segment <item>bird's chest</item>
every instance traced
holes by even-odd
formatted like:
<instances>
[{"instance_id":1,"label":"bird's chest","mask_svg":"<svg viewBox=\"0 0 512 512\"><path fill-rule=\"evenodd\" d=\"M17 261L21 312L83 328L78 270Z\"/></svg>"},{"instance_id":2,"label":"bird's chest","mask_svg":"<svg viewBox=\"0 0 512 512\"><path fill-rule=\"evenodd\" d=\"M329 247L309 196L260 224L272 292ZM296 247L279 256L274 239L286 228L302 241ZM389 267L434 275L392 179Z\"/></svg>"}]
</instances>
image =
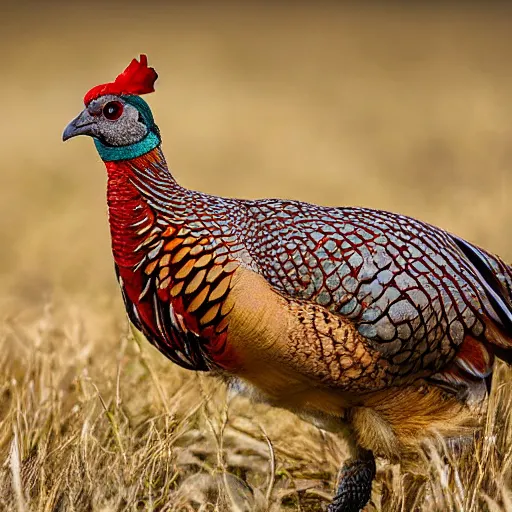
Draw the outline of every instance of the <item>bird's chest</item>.
<instances>
[{"instance_id":1,"label":"bird's chest","mask_svg":"<svg viewBox=\"0 0 512 512\"><path fill-rule=\"evenodd\" d=\"M132 258L129 265L118 265L124 261L114 253L127 309L133 320L151 342L178 364L182 361L189 367L196 369L208 369L215 366L230 370L236 363L236 356L228 347L226 341L230 309L226 302L231 286L234 273L239 264L225 245L213 239L206 233L198 234L184 224L171 224L161 227L156 223L148 229L144 226L139 230L143 232L137 246L132 248Z\"/></svg>"},{"instance_id":2,"label":"bird's chest","mask_svg":"<svg viewBox=\"0 0 512 512\"><path fill-rule=\"evenodd\" d=\"M229 236L229 224L226 213L222 228L214 223L203 200L184 195L176 186L169 182L165 191L156 191L123 163L108 165L107 198L113 255L128 314L133 322L151 342L175 362L190 369L207 369L214 366L229 368L236 364L234 354L226 347L229 308L225 305L234 273L239 265L240 244L235 236ZM152 191L166 197L165 215L156 207L150 196Z\"/></svg>"}]
</instances>

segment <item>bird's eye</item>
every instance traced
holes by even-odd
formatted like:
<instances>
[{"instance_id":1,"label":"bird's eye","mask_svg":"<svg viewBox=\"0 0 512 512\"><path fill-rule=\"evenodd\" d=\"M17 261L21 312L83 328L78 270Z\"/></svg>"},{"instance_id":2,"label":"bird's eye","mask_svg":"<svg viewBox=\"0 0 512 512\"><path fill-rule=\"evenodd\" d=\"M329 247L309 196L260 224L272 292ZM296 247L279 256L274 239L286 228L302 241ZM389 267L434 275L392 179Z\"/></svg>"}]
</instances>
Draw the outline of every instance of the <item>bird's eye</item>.
<instances>
[{"instance_id":1,"label":"bird's eye","mask_svg":"<svg viewBox=\"0 0 512 512\"><path fill-rule=\"evenodd\" d=\"M104 105L102 112L104 116L109 120L116 120L122 115L123 111L123 106L120 102L116 101L111 101Z\"/></svg>"}]
</instances>

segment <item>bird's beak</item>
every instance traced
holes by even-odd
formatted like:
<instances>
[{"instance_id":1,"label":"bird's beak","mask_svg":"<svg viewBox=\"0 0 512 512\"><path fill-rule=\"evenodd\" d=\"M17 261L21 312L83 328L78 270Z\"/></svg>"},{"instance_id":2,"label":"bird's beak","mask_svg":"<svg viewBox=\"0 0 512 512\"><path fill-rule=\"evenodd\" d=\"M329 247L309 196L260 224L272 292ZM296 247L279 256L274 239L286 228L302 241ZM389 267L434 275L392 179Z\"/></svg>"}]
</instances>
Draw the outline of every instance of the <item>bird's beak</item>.
<instances>
[{"instance_id":1,"label":"bird's beak","mask_svg":"<svg viewBox=\"0 0 512 512\"><path fill-rule=\"evenodd\" d=\"M97 132L97 127L95 118L89 113L87 109L84 109L80 114L67 125L63 133L62 139L65 141L71 138L79 135L83 135L96 136Z\"/></svg>"}]
</instances>

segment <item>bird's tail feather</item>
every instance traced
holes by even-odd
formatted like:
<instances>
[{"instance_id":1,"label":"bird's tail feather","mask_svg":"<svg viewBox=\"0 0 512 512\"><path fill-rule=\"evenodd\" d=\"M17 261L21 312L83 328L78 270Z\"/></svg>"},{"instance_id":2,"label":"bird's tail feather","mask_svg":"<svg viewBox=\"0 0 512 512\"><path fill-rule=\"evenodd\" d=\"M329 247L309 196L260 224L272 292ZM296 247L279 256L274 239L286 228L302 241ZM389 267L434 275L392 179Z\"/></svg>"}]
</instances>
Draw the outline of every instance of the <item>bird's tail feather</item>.
<instances>
[{"instance_id":1,"label":"bird's tail feather","mask_svg":"<svg viewBox=\"0 0 512 512\"><path fill-rule=\"evenodd\" d=\"M498 257L457 237L453 236L454 241L472 267L485 292L485 296L481 297L482 305L485 310L484 320L486 327L486 339L492 346L492 350L495 355L509 364L512 364L512 267L506 264Z\"/></svg>"}]
</instances>

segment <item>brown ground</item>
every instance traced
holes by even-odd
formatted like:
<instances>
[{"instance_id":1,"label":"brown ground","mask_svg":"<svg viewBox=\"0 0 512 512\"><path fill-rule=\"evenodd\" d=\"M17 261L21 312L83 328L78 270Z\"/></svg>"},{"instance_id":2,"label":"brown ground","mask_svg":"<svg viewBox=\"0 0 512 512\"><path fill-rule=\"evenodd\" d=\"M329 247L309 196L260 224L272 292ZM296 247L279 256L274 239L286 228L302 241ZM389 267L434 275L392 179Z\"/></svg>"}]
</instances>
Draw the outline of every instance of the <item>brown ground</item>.
<instances>
[{"instance_id":1,"label":"brown ground","mask_svg":"<svg viewBox=\"0 0 512 512\"><path fill-rule=\"evenodd\" d=\"M216 194L249 197L281 196L334 205L364 205L397 211L440 225L512 260L511 222L512 158L512 10L492 6L412 7L408 4L310 4L255 7L249 4L168 3L48 5L3 6L0 21L1 68L0 285L0 510L34 511L203 510L263 510L267 499L271 510L319 510L332 491L333 480L344 455L343 444L287 414L240 400L226 402L223 391L208 380L177 369L144 342L140 348L128 334L112 268L104 201L105 173L90 139L60 143L62 128L80 110L83 93L91 86L111 79L137 54L145 51L160 74L156 95L148 97L162 132L167 157L181 184ZM432 452L417 510L512 511L512 479L511 372L500 369L485 438L467 455L446 459ZM410 481L395 469L380 476L373 501L377 510L409 510L401 501Z\"/></svg>"}]
</instances>

